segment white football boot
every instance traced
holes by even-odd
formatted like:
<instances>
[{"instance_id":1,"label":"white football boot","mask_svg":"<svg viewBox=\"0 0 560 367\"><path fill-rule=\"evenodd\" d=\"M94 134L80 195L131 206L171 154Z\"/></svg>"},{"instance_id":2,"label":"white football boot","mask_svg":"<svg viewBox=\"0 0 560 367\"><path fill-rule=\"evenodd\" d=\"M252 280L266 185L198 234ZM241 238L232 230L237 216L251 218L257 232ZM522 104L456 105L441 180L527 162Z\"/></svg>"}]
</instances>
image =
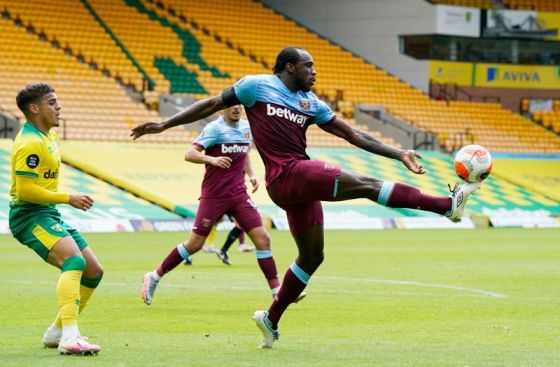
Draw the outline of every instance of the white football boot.
<instances>
[{"instance_id":1,"label":"white football boot","mask_svg":"<svg viewBox=\"0 0 560 367\"><path fill-rule=\"evenodd\" d=\"M263 336L263 340L259 348L272 348L273 342L279 339L279 334L278 330L274 330L270 324L270 322L268 319L268 311L256 311L253 315L253 319L260 330Z\"/></svg>"},{"instance_id":2,"label":"white football boot","mask_svg":"<svg viewBox=\"0 0 560 367\"><path fill-rule=\"evenodd\" d=\"M98 345L88 343L84 338L80 336L76 336L78 337L69 340L65 340L61 341L58 347L58 351L62 354L71 355L91 355L99 353L101 349Z\"/></svg>"},{"instance_id":3,"label":"white football boot","mask_svg":"<svg viewBox=\"0 0 560 367\"><path fill-rule=\"evenodd\" d=\"M154 279L153 275L152 277L152 272L149 272L144 275L143 282L143 286L141 294L141 296L143 300L147 305L151 305L155 291L159 282L159 280Z\"/></svg>"},{"instance_id":4,"label":"white football boot","mask_svg":"<svg viewBox=\"0 0 560 367\"><path fill-rule=\"evenodd\" d=\"M450 210L445 215L449 220L455 223L460 222L468 197L474 192L480 188L481 184L479 181L475 183L465 183L461 185L456 184L452 190L450 186L451 193L449 196L452 201L452 205Z\"/></svg>"}]
</instances>

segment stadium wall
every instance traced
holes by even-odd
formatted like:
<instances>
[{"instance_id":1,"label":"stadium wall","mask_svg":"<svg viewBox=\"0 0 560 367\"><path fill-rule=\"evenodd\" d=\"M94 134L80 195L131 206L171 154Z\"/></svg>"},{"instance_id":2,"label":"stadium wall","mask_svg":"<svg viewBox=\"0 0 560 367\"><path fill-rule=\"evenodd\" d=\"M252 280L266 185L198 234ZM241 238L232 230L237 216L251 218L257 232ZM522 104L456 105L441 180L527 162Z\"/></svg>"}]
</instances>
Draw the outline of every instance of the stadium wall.
<instances>
[{"instance_id":1,"label":"stadium wall","mask_svg":"<svg viewBox=\"0 0 560 367\"><path fill-rule=\"evenodd\" d=\"M435 33L436 23L435 7L427 2L415 0L262 0L262 3L291 18L323 36L328 38L420 89L428 91L428 77L429 66L427 61L416 60L399 52L399 35Z\"/></svg>"}]
</instances>

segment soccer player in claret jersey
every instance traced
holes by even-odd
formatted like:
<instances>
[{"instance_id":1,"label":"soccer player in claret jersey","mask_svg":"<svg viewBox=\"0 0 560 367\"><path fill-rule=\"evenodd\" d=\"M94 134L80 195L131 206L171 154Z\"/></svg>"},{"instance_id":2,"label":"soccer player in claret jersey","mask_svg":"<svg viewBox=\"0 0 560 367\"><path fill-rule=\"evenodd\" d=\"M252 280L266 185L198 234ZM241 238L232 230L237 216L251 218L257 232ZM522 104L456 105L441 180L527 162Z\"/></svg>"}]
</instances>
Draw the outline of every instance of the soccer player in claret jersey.
<instances>
[{"instance_id":1,"label":"soccer player in claret jersey","mask_svg":"<svg viewBox=\"0 0 560 367\"><path fill-rule=\"evenodd\" d=\"M278 53L272 75L253 75L245 77L219 95L199 101L161 123L147 122L132 129L131 135L135 140L145 134L159 133L169 128L201 119L217 111L239 103L245 106L255 144L265 165L267 191L272 200L286 211L290 229L298 248L298 255L285 274L279 294L267 311L256 311L253 317L264 338L261 347L270 348L279 337L278 324L283 313L305 288L310 278L324 260L323 215L321 201L339 201L360 198L366 198L388 207L425 210L444 215L454 222L460 221L468 196L479 188L479 183L456 185L449 197L435 197L423 193L415 187L399 183L394 183L345 171L333 164L310 159L306 152L306 131L310 124L316 124L325 131L339 137L368 152L400 161L414 174L425 174L425 169L415 161L421 156L413 150L401 150L384 144L363 131L356 129L334 114L326 104L317 98L311 90L316 80L313 57L305 50L298 47L286 47Z\"/></svg>"},{"instance_id":2,"label":"soccer player in claret jersey","mask_svg":"<svg viewBox=\"0 0 560 367\"><path fill-rule=\"evenodd\" d=\"M223 116L208 124L202 131L186 154L185 159L190 162L207 165L202 185L201 196L196 218L189 239L184 243L180 243L169 253L156 270L145 274L141 296L145 303L149 305L153 302L154 293L161 278L167 273L201 249L214 224L226 213L231 214L255 244L257 261L270 287L274 299L280 288L276 266L270 246L270 238L264 227L259 212L247 193L244 178L246 173L255 192L260 185L253 173L248 154L251 142L251 132L248 122L240 118L241 106L235 105L225 109ZM299 299L294 299L294 303L305 297L305 293L300 292Z\"/></svg>"},{"instance_id":3,"label":"soccer player in claret jersey","mask_svg":"<svg viewBox=\"0 0 560 367\"><path fill-rule=\"evenodd\" d=\"M90 343L80 335L78 328L78 314L84 309L103 275L103 269L85 239L74 228L63 222L55 204L68 204L85 212L93 206L93 199L85 194L70 194L57 192L59 172L61 161L60 146L57 134L50 129L59 125L60 107L54 90L49 84L39 83L29 85L20 90L16 98L17 104L27 119L14 142L12 156L12 179L9 224L13 236L21 243L32 249L45 261L61 270L56 291L59 303L59 312L53 324L48 328L43 337L43 343L45 347L53 348L57 347L61 354L77 354L82 355L97 354L101 347Z\"/></svg>"}]
</instances>

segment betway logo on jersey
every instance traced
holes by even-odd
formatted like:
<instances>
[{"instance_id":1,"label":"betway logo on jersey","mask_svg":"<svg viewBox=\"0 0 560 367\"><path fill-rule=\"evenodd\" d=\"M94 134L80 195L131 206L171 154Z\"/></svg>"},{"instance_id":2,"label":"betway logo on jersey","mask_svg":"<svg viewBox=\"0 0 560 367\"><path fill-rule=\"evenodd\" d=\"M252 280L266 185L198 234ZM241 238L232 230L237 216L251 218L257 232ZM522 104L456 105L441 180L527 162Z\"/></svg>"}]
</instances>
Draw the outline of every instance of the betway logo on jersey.
<instances>
[{"instance_id":1,"label":"betway logo on jersey","mask_svg":"<svg viewBox=\"0 0 560 367\"><path fill-rule=\"evenodd\" d=\"M221 148L221 152L222 154L233 153L247 153L249 149L249 145L239 145L235 144L228 146L222 144Z\"/></svg>"},{"instance_id":2,"label":"betway logo on jersey","mask_svg":"<svg viewBox=\"0 0 560 367\"><path fill-rule=\"evenodd\" d=\"M301 115L303 114L298 114L293 112L289 109L284 107L275 107L267 103L267 116L275 116L284 118L292 122L294 122L302 126L303 126L309 118L309 116Z\"/></svg>"}]
</instances>

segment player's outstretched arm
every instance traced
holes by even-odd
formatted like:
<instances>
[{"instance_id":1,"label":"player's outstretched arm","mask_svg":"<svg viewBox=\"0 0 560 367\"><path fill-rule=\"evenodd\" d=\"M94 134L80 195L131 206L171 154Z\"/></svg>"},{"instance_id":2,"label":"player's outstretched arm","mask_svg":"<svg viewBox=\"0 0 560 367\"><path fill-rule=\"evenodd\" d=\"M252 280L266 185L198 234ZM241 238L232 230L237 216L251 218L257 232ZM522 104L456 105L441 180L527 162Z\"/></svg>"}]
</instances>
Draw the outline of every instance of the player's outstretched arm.
<instances>
[{"instance_id":1,"label":"player's outstretched arm","mask_svg":"<svg viewBox=\"0 0 560 367\"><path fill-rule=\"evenodd\" d=\"M348 123L337 116L329 124L319 125L323 130L347 141L353 145L371 153L398 160L402 162L409 170L417 174L422 174L426 173L424 168L416 162L416 158L421 158L421 156L413 150L403 150L387 145L361 130L353 128Z\"/></svg>"},{"instance_id":2,"label":"player's outstretched arm","mask_svg":"<svg viewBox=\"0 0 560 367\"><path fill-rule=\"evenodd\" d=\"M53 204L68 204L74 207L85 211L91 208L94 202L92 198L85 194L76 194L70 195L65 193L61 193L48 190L36 184L34 179L28 177L16 176L16 184L17 190L16 194L19 200L29 203L38 204L44 204L48 205Z\"/></svg>"},{"instance_id":3,"label":"player's outstretched arm","mask_svg":"<svg viewBox=\"0 0 560 367\"><path fill-rule=\"evenodd\" d=\"M194 103L184 110L161 122L147 122L139 125L133 128L130 135L135 140L146 134L155 134L160 133L167 129L177 126L194 122L209 116L227 107L224 103L221 94L213 97L201 100Z\"/></svg>"},{"instance_id":4,"label":"player's outstretched arm","mask_svg":"<svg viewBox=\"0 0 560 367\"><path fill-rule=\"evenodd\" d=\"M201 164L207 164L224 169L230 168L231 164L231 158L225 156L217 157L209 156L203 153L202 154L203 147L198 145L194 145L189 148L185 154L185 160L192 163Z\"/></svg>"}]
</instances>

